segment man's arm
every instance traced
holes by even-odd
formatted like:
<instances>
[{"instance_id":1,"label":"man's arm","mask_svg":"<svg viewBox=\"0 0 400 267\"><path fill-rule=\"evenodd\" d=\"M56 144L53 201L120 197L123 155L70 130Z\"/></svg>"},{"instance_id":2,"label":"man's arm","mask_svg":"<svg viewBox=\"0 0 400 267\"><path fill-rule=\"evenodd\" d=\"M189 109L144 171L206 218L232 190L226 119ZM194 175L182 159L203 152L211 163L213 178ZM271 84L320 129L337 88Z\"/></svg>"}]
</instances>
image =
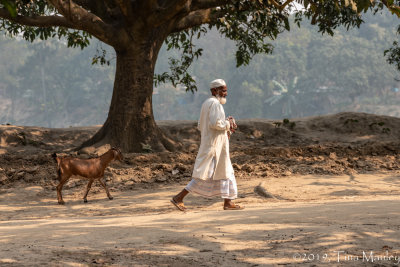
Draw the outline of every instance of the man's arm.
<instances>
[{"instance_id":1,"label":"man's arm","mask_svg":"<svg viewBox=\"0 0 400 267\"><path fill-rule=\"evenodd\" d=\"M227 120L225 120L225 115L221 105L218 103L213 103L210 108L209 117L210 125L208 126L212 129L224 131L229 131L230 127L230 122Z\"/></svg>"}]
</instances>

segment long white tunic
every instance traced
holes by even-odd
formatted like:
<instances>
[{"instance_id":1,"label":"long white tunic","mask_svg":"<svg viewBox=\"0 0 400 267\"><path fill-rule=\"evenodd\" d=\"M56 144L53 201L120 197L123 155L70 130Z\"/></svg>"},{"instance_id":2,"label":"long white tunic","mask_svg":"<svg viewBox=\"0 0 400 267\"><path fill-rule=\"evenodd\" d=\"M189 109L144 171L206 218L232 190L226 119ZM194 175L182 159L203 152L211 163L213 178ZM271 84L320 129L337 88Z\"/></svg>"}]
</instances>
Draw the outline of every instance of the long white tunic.
<instances>
[{"instance_id":1,"label":"long white tunic","mask_svg":"<svg viewBox=\"0 0 400 267\"><path fill-rule=\"evenodd\" d=\"M198 127L201 133L201 142L194 166L192 177L204 180L209 179L209 175L210 168L214 168L212 179L215 180L220 180L229 179L234 172L232 166L229 155L229 142L227 132L230 127L229 121L225 120L225 113L222 105L221 105L216 97L210 97L202 105ZM212 163L213 157L215 160L215 165L210 163Z\"/></svg>"},{"instance_id":2,"label":"long white tunic","mask_svg":"<svg viewBox=\"0 0 400 267\"><path fill-rule=\"evenodd\" d=\"M187 191L209 198L219 196L225 199L229 199L233 200L233 199L237 198L237 192L238 194L236 180L233 172L228 180L212 180L211 178L213 174L215 159L211 163L210 171L208 175L209 179L203 180L197 178L193 178L185 188Z\"/></svg>"}]
</instances>

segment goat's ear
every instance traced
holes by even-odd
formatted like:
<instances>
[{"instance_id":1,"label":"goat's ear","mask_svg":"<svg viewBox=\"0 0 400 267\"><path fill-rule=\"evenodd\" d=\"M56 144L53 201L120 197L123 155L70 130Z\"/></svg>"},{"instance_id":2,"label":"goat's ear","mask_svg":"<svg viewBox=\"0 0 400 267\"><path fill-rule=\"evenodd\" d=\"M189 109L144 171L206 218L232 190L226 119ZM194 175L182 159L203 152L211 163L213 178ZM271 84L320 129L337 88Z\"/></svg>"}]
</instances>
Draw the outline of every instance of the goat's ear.
<instances>
[{"instance_id":1,"label":"goat's ear","mask_svg":"<svg viewBox=\"0 0 400 267\"><path fill-rule=\"evenodd\" d=\"M119 154L120 153L119 150L115 149L113 149L113 157L116 158Z\"/></svg>"}]
</instances>

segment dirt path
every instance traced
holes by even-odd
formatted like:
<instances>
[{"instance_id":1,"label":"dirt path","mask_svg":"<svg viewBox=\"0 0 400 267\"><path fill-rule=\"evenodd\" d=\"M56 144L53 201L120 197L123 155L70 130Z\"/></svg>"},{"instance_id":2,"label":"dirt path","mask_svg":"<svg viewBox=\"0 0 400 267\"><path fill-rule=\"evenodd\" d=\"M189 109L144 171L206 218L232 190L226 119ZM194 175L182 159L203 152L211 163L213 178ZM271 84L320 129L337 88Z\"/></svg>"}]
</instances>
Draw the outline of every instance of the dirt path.
<instances>
[{"instance_id":1,"label":"dirt path","mask_svg":"<svg viewBox=\"0 0 400 267\"><path fill-rule=\"evenodd\" d=\"M189 210L186 214L175 210L169 202L170 197L180 190L185 184L155 185L124 192L113 192L114 200L109 202L101 188L95 188L88 197L89 203L85 205L81 199L84 188L74 188L64 191L65 206L56 205L55 193L38 186L4 189L0 193L0 266L272 266L277 265L300 266L388 266L399 265L400 249L400 175L389 175L321 176L296 176L265 179L268 191L278 198L264 199L254 194L253 189L261 180L254 178L238 180L240 193L239 202L247 207L242 211L222 211L222 201L217 199L209 200L189 195L186 202Z\"/></svg>"}]
</instances>

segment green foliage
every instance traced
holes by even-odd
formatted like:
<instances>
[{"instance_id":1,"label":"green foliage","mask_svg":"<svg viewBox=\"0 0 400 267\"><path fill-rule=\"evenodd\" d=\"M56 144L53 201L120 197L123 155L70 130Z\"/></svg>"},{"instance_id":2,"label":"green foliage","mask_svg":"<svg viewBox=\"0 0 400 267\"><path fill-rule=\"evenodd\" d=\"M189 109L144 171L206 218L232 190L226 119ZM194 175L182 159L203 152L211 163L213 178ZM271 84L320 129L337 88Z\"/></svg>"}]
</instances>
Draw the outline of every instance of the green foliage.
<instances>
[{"instance_id":1,"label":"green foliage","mask_svg":"<svg viewBox=\"0 0 400 267\"><path fill-rule=\"evenodd\" d=\"M357 123L360 122L356 119L353 119L349 118L351 119L346 119L344 123L344 125L349 125L347 124L352 125L353 123Z\"/></svg>"},{"instance_id":2,"label":"green foliage","mask_svg":"<svg viewBox=\"0 0 400 267\"><path fill-rule=\"evenodd\" d=\"M234 0L213 10L211 15L222 14L218 20L212 21L207 25L198 26L170 34L165 41L168 50L175 49L179 52L178 58L169 57L169 71L165 71L154 76L154 86L159 86L163 83L169 82L174 86L181 85L185 87L187 91L195 92L197 88L196 79L190 74L192 63L203 54L203 49L195 45L194 41L200 38L211 29L215 29L223 36L233 41L236 47L234 54L237 67L248 65L254 56L261 53L268 54L272 53L274 47L272 43L283 32L290 31L292 22L300 26L304 20L309 20L318 27L319 32L333 35L338 27L343 26L348 30L354 27L359 27L363 21L360 14L372 9L378 12L387 6L391 11L397 14L397 9L391 8L392 4L397 5L397 1L389 1L385 4L380 1L358 0L341 1L337 0L329 0L315 1L301 0L290 2L286 8L280 8L273 5L271 0L250 1ZM19 36L31 42L37 39L44 40L51 38L66 40L68 47L78 47L82 49L88 46L92 36L86 32L60 27L37 27L25 26L2 18L0 22L0 29L15 37ZM0 7L6 8L12 16L23 16L36 17L46 15L62 16L48 1L42 0L35 1L23 0L0 0ZM111 64L106 58L105 50L99 50L92 60L92 64ZM393 47L388 50L388 61L392 63L400 62L399 55L396 42ZM295 8L295 4L304 5L304 9ZM292 13L293 21L289 18Z\"/></svg>"},{"instance_id":3,"label":"green foliage","mask_svg":"<svg viewBox=\"0 0 400 267\"><path fill-rule=\"evenodd\" d=\"M370 124L369 123L369 127L372 129L376 128L376 126L380 126L378 127L377 128L378 130L379 128L381 132L387 134L389 134L391 130L391 129L387 127L382 127L386 124L383 122L374 122Z\"/></svg>"},{"instance_id":4,"label":"green foliage","mask_svg":"<svg viewBox=\"0 0 400 267\"><path fill-rule=\"evenodd\" d=\"M69 29L64 27L37 27L27 26L4 19L0 19L0 30L2 30L11 37L21 37L30 42L32 42L37 39L44 40L51 38L63 39L67 40L68 47L79 47L82 49L88 46L92 36L86 32L73 29ZM17 16L24 17L22 16L31 17L49 15L59 15L56 9L45 0L38 0L34 1L26 0L1 0L1 4L8 10L13 17Z\"/></svg>"},{"instance_id":5,"label":"green foliage","mask_svg":"<svg viewBox=\"0 0 400 267\"><path fill-rule=\"evenodd\" d=\"M398 71L400 71L400 47L398 41L394 41L392 47L384 51L384 54L387 58L388 63L391 64L395 65ZM399 36L400 34L400 25L397 29L397 36Z\"/></svg>"},{"instance_id":6,"label":"green foliage","mask_svg":"<svg viewBox=\"0 0 400 267\"><path fill-rule=\"evenodd\" d=\"M151 146L147 144L141 143L142 149L143 152L146 153L151 153L152 151L152 150Z\"/></svg>"},{"instance_id":7,"label":"green foliage","mask_svg":"<svg viewBox=\"0 0 400 267\"><path fill-rule=\"evenodd\" d=\"M219 32L215 29L200 39L193 38L195 49L203 47L202 55L196 64L189 68L199 89L193 94L185 93L186 87L179 85L175 87L170 83L157 85L153 97L154 115L156 119L184 119L197 120L202 102L210 95L209 81L215 78L223 78L228 82L228 103L224 106L226 113L238 119L252 118L289 119L293 117L312 116L351 110L396 116L400 116L398 106L399 94L390 90L399 86L397 81L398 75L397 71L386 63L381 52L394 40L396 29L392 26L399 20L388 13L373 15L367 13L365 17L366 23L349 32L342 28L336 29L334 37L323 36L304 20L301 28L293 27L290 33L283 33L274 41L275 49L273 54L255 56L248 66L236 67L235 43L228 40L221 40ZM59 127L99 124L103 123L106 118L112 91L115 67L111 49L95 43L84 50L67 48L67 43L56 41L36 42L29 44L20 39L14 40L2 36L1 41L0 61L8 63L0 65L0 123L5 123ZM273 105L265 104L265 100L273 96L274 91L284 91L278 84L292 89L297 104L292 104L292 115L288 116L283 108L283 101ZM169 70L168 57L180 57L173 48L169 51L165 45L159 54L156 72L161 73ZM106 49L110 66L106 67L90 65L91 57L98 52L102 55L102 49ZM41 73L42 65L44 73L44 88ZM45 100L43 91L47 91Z\"/></svg>"},{"instance_id":8,"label":"green foliage","mask_svg":"<svg viewBox=\"0 0 400 267\"><path fill-rule=\"evenodd\" d=\"M163 89L153 98L155 102L155 113L157 118L180 119L196 118L202 102L209 95L208 82L214 78L223 78L227 81L229 90L228 103L225 107L225 112L239 118L271 118L276 119L320 115L354 109L358 107L357 111L377 113L376 105L396 105L398 97L389 91L397 85L396 79L398 75L394 68L386 64L382 52L393 37L395 30L392 25L399 19L386 13L373 15L369 13L365 15L366 23L359 28L348 31L343 28L336 28L334 36L322 36L304 20L302 28L293 28L290 33L282 33L274 43L275 49L272 55L256 56L248 66L235 69L234 43L226 41L222 43L218 38L218 33L212 31L195 44L205 48L202 57L192 70L200 89L194 96L187 99L178 93L174 96L173 89L168 97L174 104L168 104L163 96ZM161 52L161 59L158 63L158 69L167 68L162 58L166 56ZM278 101L272 105L263 102L268 99ZM393 110L391 115L400 115L399 111ZM388 111L381 110L378 114L387 114ZM163 112L156 111L162 104ZM174 112L167 111L168 106Z\"/></svg>"},{"instance_id":9,"label":"green foliage","mask_svg":"<svg viewBox=\"0 0 400 267\"><path fill-rule=\"evenodd\" d=\"M306 10L298 10L294 8L293 3L285 9L281 10L273 6L270 1L246 1L234 0L230 4L221 6L215 11L225 15L207 27L210 29L216 28L221 35L235 42L236 48L235 56L236 62L236 67L248 65L255 54L268 54L272 53L274 47L270 42L276 39L278 35L286 31L290 31L290 9L297 10L294 14L295 18L294 22L299 26L304 19L312 19L312 23L318 25L320 32L333 35L334 31L338 26L343 25L348 29L352 27L359 27L362 22L359 12L368 10L372 2L360 1L354 2L355 9L350 6L344 6L337 4L341 1L316 1L312 4L308 1L295 1L306 6ZM154 81L156 86L169 81L175 86L182 83L188 90L192 91L197 90L194 79L188 72L195 58L202 54L202 48L194 49L193 40L193 36L197 34L197 39L208 30L206 27L197 27L180 33L174 33L167 38L166 43L169 49L173 48L183 50L181 54L181 60L174 59L170 59L170 63L171 75L167 72L155 75Z\"/></svg>"},{"instance_id":10,"label":"green foliage","mask_svg":"<svg viewBox=\"0 0 400 267\"><path fill-rule=\"evenodd\" d=\"M6 8L12 17L16 17L17 14L16 9L15 3L13 1L5 0L1 0L0 3L0 4Z\"/></svg>"},{"instance_id":11,"label":"green foliage","mask_svg":"<svg viewBox=\"0 0 400 267\"><path fill-rule=\"evenodd\" d=\"M359 27L362 22L362 20L358 13L362 11L360 10L366 11L369 7L371 3L367 3L364 1L357 1L362 2L360 5L356 5L355 1L352 1L354 5L340 6L337 1L328 1L317 1L312 5L308 8L299 12L295 16L295 23L299 25L303 18L304 17L311 20L311 24L315 24L319 27L319 32L324 33L328 33L329 35L333 35L336 28L340 26L345 26L347 30L353 27Z\"/></svg>"},{"instance_id":12,"label":"green foliage","mask_svg":"<svg viewBox=\"0 0 400 267\"><path fill-rule=\"evenodd\" d=\"M289 14L287 10L281 12L271 6L269 1L233 1L234 8L229 5L221 7L221 12L227 14L214 25L220 33L235 42L237 47L236 58L236 66L248 65L253 56L260 53L271 53L273 48L271 44L267 43L267 40L275 40L278 34L286 30L290 30L289 21ZM240 10L246 10L241 13Z\"/></svg>"},{"instance_id":13,"label":"green foliage","mask_svg":"<svg viewBox=\"0 0 400 267\"><path fill-rule=\"evenodd\" d=\"M292 130L293 130L296 125L296 123L294 122L289 122L291 121L287 118L284 118L283 121L283 125L288 128Z\"/></svg>"},{"instance_id":14,"label":"green foliage","mask_svg":"<svg viewBox=\"0 0 400 267\"><path fill-rule=\"evenodd\" d=\"M382 126L386 123L382 122L377 122L379 123L374 122L370 124L369 127L372 128L374 127L374 125Z\"/></svg>"},{"instance_id":15,"label":"green foliage","mask_svg":"<svg viewBox=\"0 0 400 267\"><path fill-rule=\"evenodd\" d=\"M193 42L193 38L199 39L207 30L203 27L198 27L187 30L169 35L165 42L167 47L168 51L172 49L177 49L181 51L181 59L176 59L172 57L169 58L169 68L171 73L167 72L160 74L156 74L154 77L154 81L155 87L163 83L169 82L175 87L180 84L184 85L187 91L194 93L197 89L196 83L192 76L188 74L188 69L191 65L195 59L199 58L202 54L203 49L201 48L196 49L196 46Z\"/></svg>"},{"instance_id":16,"label":"green foliage","mask_svg":"<svg viewBox=\"0 0 400 267\"><path fill-rule=\"evenodd\" d=\"M107 65L109 66L111 62L111 59L107 59L107 50L102 47L100 43L96 49L96 54L93 56L92 61L92 65L100 64L101 65Z\"/></svg>"}]
</instances>

